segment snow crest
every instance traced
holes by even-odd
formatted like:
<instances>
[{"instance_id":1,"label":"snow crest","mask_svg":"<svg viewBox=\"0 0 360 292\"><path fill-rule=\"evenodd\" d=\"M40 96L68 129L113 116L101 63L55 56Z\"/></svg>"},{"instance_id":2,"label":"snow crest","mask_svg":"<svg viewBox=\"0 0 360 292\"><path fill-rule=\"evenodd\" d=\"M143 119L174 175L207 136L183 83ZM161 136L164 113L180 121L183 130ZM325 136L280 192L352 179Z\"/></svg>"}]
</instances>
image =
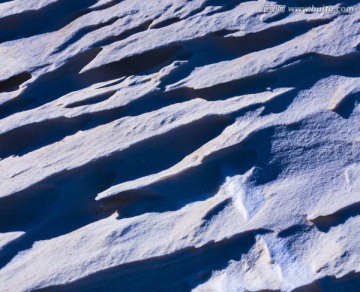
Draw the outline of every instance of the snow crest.
<instances>
[{"instance_id":1,"label":"snow crest","mask_svg":"<svg viewBox=\"0 0 360 292\"><path fill-rule=\"evenodd\" d=\"M166 0L88 0L76 1L54 0L0 0L0 291L217 291L358 291L360 284L360 106L360 3L346 0L347 12L334 8L343 5L338 0L310 1L305 5L316 7L336 7L309 11L287 8L304 6L304 1Z\"/></svg>"}]
</instances>

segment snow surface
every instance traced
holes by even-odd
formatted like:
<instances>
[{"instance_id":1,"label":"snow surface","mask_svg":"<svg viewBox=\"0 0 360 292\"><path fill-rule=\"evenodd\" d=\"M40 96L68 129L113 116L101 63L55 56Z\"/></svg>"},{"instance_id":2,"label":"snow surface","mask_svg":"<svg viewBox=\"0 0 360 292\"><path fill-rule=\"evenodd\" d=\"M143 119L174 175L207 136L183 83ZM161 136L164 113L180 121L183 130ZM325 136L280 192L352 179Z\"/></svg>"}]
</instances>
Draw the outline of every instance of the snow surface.
<instances>
[{"instance_id":1,"label":"snow surface","mask_svg":"<svg viewBox=\"0 0 360 292\"><path fill-rule=\"evenodd\" d=\"M35 291L235 291L360 291L360 5L357 0L342 3L354 11L346 13L323 11L308 13L300 12L264 11L264 6L275 5L300 6L306 1L164 0L88 0L76 1L56 0L0 1L0 292ZM305 5L338 7L341 1L308 0Z\"/></svg>"}]
</instances>

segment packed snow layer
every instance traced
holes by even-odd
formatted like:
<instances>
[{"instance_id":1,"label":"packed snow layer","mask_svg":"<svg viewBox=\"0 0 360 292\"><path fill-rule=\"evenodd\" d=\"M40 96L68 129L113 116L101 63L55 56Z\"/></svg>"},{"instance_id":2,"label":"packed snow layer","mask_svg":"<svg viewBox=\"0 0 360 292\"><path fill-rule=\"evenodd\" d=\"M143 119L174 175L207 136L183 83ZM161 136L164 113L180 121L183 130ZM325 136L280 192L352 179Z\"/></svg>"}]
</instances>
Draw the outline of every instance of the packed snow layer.
<instances>
[{"instance_id":1,"label":"packed snow layer","mask_svg":"<svg viewBox=\"0 0 360 292\"><path fill-rule=\"evenodd\" d=\"M217 291L360 291L360 3L346 0L347 13L337 11L341 1L288 1L148 0L88 0L76 1L54 0L0 1L0 291ZM290 12L287 8L302 5L324 8L311 12ZM276 9L277 5L286 5L286 10Z\"/></svg>"}]
</instances>

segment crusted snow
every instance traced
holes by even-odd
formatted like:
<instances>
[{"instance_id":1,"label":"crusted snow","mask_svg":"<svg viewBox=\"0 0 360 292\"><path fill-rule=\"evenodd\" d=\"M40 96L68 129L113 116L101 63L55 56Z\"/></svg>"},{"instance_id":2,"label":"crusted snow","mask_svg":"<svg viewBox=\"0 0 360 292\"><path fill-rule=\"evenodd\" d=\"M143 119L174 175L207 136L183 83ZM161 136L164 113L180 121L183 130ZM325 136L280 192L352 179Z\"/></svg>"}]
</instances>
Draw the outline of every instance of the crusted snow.
<instances>
[{"instance_id":1,"label":"crusted snow","mask_svg":"<svg viewBox=\"0 0 360 292\"><path fill-rule=\"evenodd\" d=\"M347 0L348 13L322 11L310 13L298 12L263 11L264 6L284 4L284 1L185 0L173 1L103 0L65 1L58 0L0 1L0 211L0 291L230 291L356 291L360 285L360 109L360 3ZM340 1L309 1L308 5L336 7ZM291 1L288 5L299 6L301 1Z\"/></svg>"}]
</instances>

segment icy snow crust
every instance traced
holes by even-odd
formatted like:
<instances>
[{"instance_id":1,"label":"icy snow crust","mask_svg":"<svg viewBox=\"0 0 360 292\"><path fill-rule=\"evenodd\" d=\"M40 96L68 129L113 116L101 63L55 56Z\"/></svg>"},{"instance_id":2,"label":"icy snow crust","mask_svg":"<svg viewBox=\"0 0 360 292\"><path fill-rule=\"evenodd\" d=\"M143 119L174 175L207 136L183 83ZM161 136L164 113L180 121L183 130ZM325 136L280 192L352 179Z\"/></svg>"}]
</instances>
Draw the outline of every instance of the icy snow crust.
<instances>
[{"instance_id":1,"label":"icy snow crust","mask_svg":"<svg viewBox=\"0 0 360 292\"><path fill-rule=\"evenodd\" d=\"M233 1L202 0L186 1L89 0L75 1L55 0L1 1L0 10L0 291L218 291L359 291L360 287L360 78L360 5L355 1L345 1L354 12L263 12L264 5L301 5L296 1ZM336 0L320 1L308 0L308 6L340 5Z\"/></svg>"}]
</instances>

